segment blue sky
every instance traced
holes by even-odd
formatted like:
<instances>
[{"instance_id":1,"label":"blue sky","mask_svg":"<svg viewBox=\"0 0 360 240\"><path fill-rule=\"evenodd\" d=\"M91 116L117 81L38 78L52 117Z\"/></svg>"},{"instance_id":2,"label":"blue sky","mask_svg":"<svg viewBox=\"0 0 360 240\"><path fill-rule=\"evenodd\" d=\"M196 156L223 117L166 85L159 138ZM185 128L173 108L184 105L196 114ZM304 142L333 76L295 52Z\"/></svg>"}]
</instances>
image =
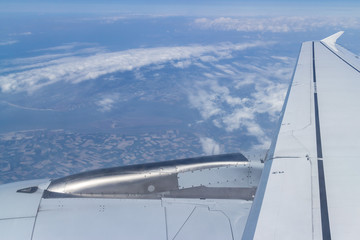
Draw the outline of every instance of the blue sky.
<instances>
[{"instance_id":1,"label":"blue sky","mask_svg":"<svg viewBox=\"0 0 360 240\"><path fill-rule=\"evenodd\" d=\"M234 0L202 0L194 1L186 0L182 1L168 0L144 1L146 0L124 0L120 1L110 0L100 1L96 0L84 1L80 0L74 1L67 0L61 1L58 0L49 2L44 0L30 1L21 0L15 1L5 0L0 3L0 12L39 12L44 13L48 12L71 13L113 14L115 13L138 14L184 15L229 15L233 16L244 15L312 15L357 16L360 8L359 1L344 0L342 1L329 0L325 1L313 1L309 0L295 1L278 0L274 1L258 0L254 1Z\"/></svg>"}]
</instances>

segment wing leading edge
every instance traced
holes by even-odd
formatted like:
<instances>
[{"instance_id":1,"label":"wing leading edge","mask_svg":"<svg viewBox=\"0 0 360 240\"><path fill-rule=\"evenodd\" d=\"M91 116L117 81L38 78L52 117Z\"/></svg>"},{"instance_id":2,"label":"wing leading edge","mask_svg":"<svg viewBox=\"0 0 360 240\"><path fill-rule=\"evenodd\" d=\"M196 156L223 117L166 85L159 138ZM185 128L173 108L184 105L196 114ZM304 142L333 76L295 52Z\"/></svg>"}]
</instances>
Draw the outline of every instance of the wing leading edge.
<instances>
[{"instance_id":1,"label":"wing leading edge","mask_svg":"<svg viewBox=\"0 0 360 240\"><path fill-rule=\"evenodd\" d=\"M359 140L360 130L358 126L360 119L359 108L360 70L360 63L358 57L336 44L336 39L343 33L340 32L320 41L302 43L301 49L291 85L288 92L282 113L279 130L271 148L268 156L242 239L356 239L358 234L357 225L360 221L360 208L357 203L360 199L360 189L355 187L355 183L360 181L360 176L357 172L360 166Z\"/></svg>"}]
</instances>

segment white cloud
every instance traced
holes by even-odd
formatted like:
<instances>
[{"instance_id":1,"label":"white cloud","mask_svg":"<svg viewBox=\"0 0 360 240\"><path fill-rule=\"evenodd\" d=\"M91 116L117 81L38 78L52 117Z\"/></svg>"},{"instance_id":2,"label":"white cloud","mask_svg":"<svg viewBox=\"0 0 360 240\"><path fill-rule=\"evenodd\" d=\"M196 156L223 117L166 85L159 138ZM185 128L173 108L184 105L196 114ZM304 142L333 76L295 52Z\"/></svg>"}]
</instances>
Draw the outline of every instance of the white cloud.
<instances>
[{"instance_id":1,"label":"white cloud","mask_svg":"<svg viewBox=\"0 0 360 240\"><path fill-rule=\"evenodd\" d=\"M276 60L280 60L287 63L291 62L293 59L289 57L283 56L272 56L270 57Z\"/></svg>"},{"instance_id":2,"label":"white cloud","mask_svg":"<svg viewBox=\"0 0 360 240\"><path fill-rule=\"evenodd\" d=\"M17 40L11 40L7 41L0 41L0 46L3 46L10 45L14 44L18 42Z\"/></svg>"},{"instance_id":3,"label":"white cloud","mask_svg":"<svg viewBox=\"0 0 360 240\"><path fill-rule=\"evenodd\" d=\"M218 60L218 59L213 56L205 55L206 56L201 56L200 59L201 61L206 62L214 62Z\"/></svg>"},{"instance_id":4,"label":"white cloud","mask_svg":"<svg viewBox=\"0 0 360 240\"><path fill-rule=\"evenodd\" d=\"M147 79L143 76L145 75L140 71L136 70L135 72L134 70L134 75L137 80L145 81Z\"/></svg>"},{"instance_id":5,"label":"white cloud","mask_svg":"<svg viewBox=\"0 0 360 240\"><path fill-rule=\"evenodd\" d=\"M46 51L44 52L55 51L74 51L74 49L81 47L87 47L85 48L76 50L76 53L83 52L91 52L90 50L94 50L96 51L92 51L93 52L97 52L102 48L98 47L94 48L95 47L90 47L88 46L93 46L95 45L91 43L81 42L70 42L72 43L68 43L58 46L33 50L35 52L39 52Z\"/></svg>"},{"instance_id":6,"label":"white cloud","mask_svg":"<svg viewBox=\"0 0 360 240\"><path fill-rule=\"evenodd\" d=\"M225 124L225 129L230 132L240 128L245 126L247 130L249 128L248 123L255 120L255 116L254 111L257 111L254 109L246 107L242 107L242 108L235 109L233 112L226 115L221 119L221 120L224 126ZM251 128L254 128L253 124ZM254 133L253 130L252 133ZM258 134L255 135L258 136ZM263 134L262 132L261 135Z\"/></svg>"},{"instance_id":7,"label":"white cloud","mask_svg":"<svg viewBox=\"0 0 360 240\"><path fill-rule=\"evenodd\" d=\"M14 33L8 35L10 36L27 36L32 35L32 32L28 31L28 32Z\"/></svg>"},{"instance_id":8,"label":"white cloud","mask_svg":"<svg viewBox=\"0 0 360 240\"><path fill-rule=\"evenodd\" d=\"M220 154L221 152L221 148L219 144L214 140L210 138L206 137L200 137L200 141L204 154L209 155L213 155Z\"/></svg>"},{"instance_id":9,"label":"white cloud","mask_svg":"<svg viewBox=\"0 0 360 240\"><path fill-rule=\"evenodd\" d=\"M270 121L276 121L281 110L295 60L283 57L265 59L266 64L257 61L252 65L248 63L244 64L236 62L229 64L212 63L215 70L202 75L207 79L200 79L193 84L192 88L189 92L189 101L191 106L199 111L203 120L209 122L215 126L229 132L239 131L243 134L256 137L258 144L254 145L254 148L261 148L269 146L270 140L266 133L261 125L261 120L258 118L259 114L268 114ZM217 73L218 68L224 73L220 77Z\"/></svg>"},{"instance_id":10,"label":"white cloud","mask_svg":"<svg viewBox=\"0 0 360 240\"><path fill-rule=\"evenodd\" d=\"M192 61L188 59L187 59L183 61L178 61L171 64L174 66L174 67L183 69L189 67L192 63Z\"/></svg>"},{"instance_id":11,"label":"white cloud","mask_svg":"<svg viewBox=\"0 0 360 240\"><path fill-rule=\"evenodd\" d=\"M256 86L256 91L251 96L255 99L254 104L255 106L256 104L256 111L259 113L268 113L272 118L272 120L276 120L278 118L277 113L281 110L284 100L286 91L288 87L288 84L283 83L279 83L275 84L273 82L269 82L266 86Z\"/></svg>"},{"instance_id":12,"label":"white cloud","mask_svg":"<svg viewBox=\"0 0 360 240\"><path fill-rule=\"evenodd\" d=\"M110 17L103 17L101 18L102 22L110 24L114 23L120 20L123 20L127 18L126 16L114 16Z\"/></svg>"},{"instance_id":13,"label":"white cloud","mask_svg":"<svg viewBox=\"0 0 360 240\"><path fill-rule=\"evenodd\" d=\"M205 18L199 18L194 20L194 25L206 29L213 29L225 31L234 31L253 32L257 31L266 32L300 32L322 28L327 27L332 27L353 28L358 29L360 22L358 18L352 18L316 17L297 17L243 17L239 18L221 17L213 19Z\"/></svg>"},{"instance_id":14,"label":"white cloud","mask_svg":"<svg viewBox=\"0 0 360 240\"><path fill-rule=\"evenodd\" d=\"M11 59L12 60L3 60L1 65L4 65L0 69L0 74L4 74L11 72L19 72L17 73L25 72L28 70L39 68L39 69L44 68L50 66L59 65L74 61L74 56L86 58L90 54L99 54L104 53L104 49L101 47L96 47L84 48L76 50L75 51L75 47L87 45L89 44L72 43L50 48L39 49L35 52L46 51L47 53L42 55L32 57ZM49 53L54 51L61 51L58 53Z\"/></svg>"},{"instance_id":15,"label":"white cloud","mask_svg":"<svg viewBox=\"0 0 360 240\"><path fill-rule=\"evenodd\" d=\"M199 62L195 62L194 65L201 68L206 69L210 68L209 67Z\"/></svg>"},{"instance_id":16,"label":"white cloud","mask_svg":"<svg viewBox=\"0 0 360 240\"><path fill-rule=\"evenodd\" d=\"M0 76L0 87L3 92L27 91L31 92L48 85L60 81L67 81L73 83L78 83L82 81L98 78L100 76L119 71L129 71L153 64L162 64L171 61L185 61L188 59L198 59L205 55L211 54L218 59L230 57L232 51L238 51L253 47L268 45L270 43L258 42L238 44L226 43L215 45L199 46L201 45L170 47L147 48L133 49L116 52L98 52L89 56L75 56L61 57L51 60L47 54L46 61L42 61L40 56L39 61L34 65L30 58L27 64L25 64L27 59L21 59L23 65L13 66L9 68L14 72Z\"/></svg>"},{"instance_id":17,"label":"white cloud","mask_svg":"<svg viewBox=\"0 0 360 240\"><path fill-rule=\"evenodd\" d=\"M98 110L102 112L106 112L110 111L113 107L114 103L118 100L119 96L116 94L114 94L112 95L103 96L99 101L96 102L96 105L100 106Z\"/></svg>"},{"instance_id":18,"label":"white cloud","mask_svg":"<svg viewBox=\"0 0 360 240\"><path fill-rule=\"evenodd\" d=\"M193 107L199 110L201 115L205 120L215 115L222 113L222 111L220 107L216 102L217 94L198 89L195 93L189 95L189 99L192 106Z\"/></svg>"},{"instance_id":19,"label":"white cloud","mask_svg":"<svg viewBox=\"0 0 360 240\"><path fill-rule=\"evenodd\" d=\"M56 111L55 109L47 108L38 108L28 107L16 104L11 103L6 101L0 101L3 103L9 106L16 108L28 110L35 111Z\"/></svg>"}]
</instances>

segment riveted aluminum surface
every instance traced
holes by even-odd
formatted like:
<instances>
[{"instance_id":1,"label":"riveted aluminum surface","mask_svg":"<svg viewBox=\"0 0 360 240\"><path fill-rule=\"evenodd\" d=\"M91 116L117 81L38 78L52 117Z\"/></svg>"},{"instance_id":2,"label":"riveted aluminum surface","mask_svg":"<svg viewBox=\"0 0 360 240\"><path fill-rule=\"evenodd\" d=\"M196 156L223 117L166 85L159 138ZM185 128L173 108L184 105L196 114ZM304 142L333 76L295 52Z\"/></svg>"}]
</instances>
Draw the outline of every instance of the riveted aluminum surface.
<instances>
[{"instance_id":1,"label":"riveted aluminum surface","mask_svg":"<svg viewBox=\"0 0 360 240\"><path fill-rule=\"evenodd\" d=\"M193 158L162 162L104 169L82 173L55 180L51 183L44 195L44 198L75 197L128 198L136 198L153 199L166 197L219 198L227 198L251 200L255 192L260 173L256 171L249 177L251 170L250 163L242 154L226 154L222 155ZM247 179L247 184L234 184L223 177L230 171L233 179ZM193 172L198 173L206 171L211 171L211 174L204 175L198 174L197 179L193 177ZM199 184L199 179L203 182L213 182L214 184L211 188L204 184ZM183 185L178 182L186 179L187 183ZM215 184L221 179L222 184ZM261 167L255 167L259 169L261 173ZM249 184L250 177L252 183L253 184ZM233 191L235 187L239 191Z\"/></svg>"},{"instance_id":2,"label":"riveted aluminum surface","mask_svg":"<svg viewBox=\"0 0 360 240\"><path fill-rule=\"evenodd\" d=\"M210 168L197 170L184 172L178 174L179 188L181 189L200 186L212 187L220 187L243 188L249 188L257 186L259 177L260 177L262 168L262 164L258 163L244 162L235 165L220 167ZM259 176L254 179L254 175Z\"/></svg>"}]
</instances>

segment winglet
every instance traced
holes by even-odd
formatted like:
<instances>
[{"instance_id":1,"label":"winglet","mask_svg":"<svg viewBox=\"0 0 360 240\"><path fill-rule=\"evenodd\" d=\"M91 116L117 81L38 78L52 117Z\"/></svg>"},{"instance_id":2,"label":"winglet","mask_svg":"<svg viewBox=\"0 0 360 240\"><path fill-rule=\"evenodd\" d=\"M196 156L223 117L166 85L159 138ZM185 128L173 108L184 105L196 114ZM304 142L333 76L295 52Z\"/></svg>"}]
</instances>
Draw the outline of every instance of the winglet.
<instances>
[{"instance_id":1,"label":"winglet","mask_svg":"<svg viewBox=\"0 0 360 240\"><path fill-rule=\"evenodd\" d=\"M340 31L328 37L321 40L322 43L324 43L333 50L337 52L338 52L338 48L337 50L335 43L336 44L337 39L344 33L344 31Z\"/></svg>"}]
</instances>

